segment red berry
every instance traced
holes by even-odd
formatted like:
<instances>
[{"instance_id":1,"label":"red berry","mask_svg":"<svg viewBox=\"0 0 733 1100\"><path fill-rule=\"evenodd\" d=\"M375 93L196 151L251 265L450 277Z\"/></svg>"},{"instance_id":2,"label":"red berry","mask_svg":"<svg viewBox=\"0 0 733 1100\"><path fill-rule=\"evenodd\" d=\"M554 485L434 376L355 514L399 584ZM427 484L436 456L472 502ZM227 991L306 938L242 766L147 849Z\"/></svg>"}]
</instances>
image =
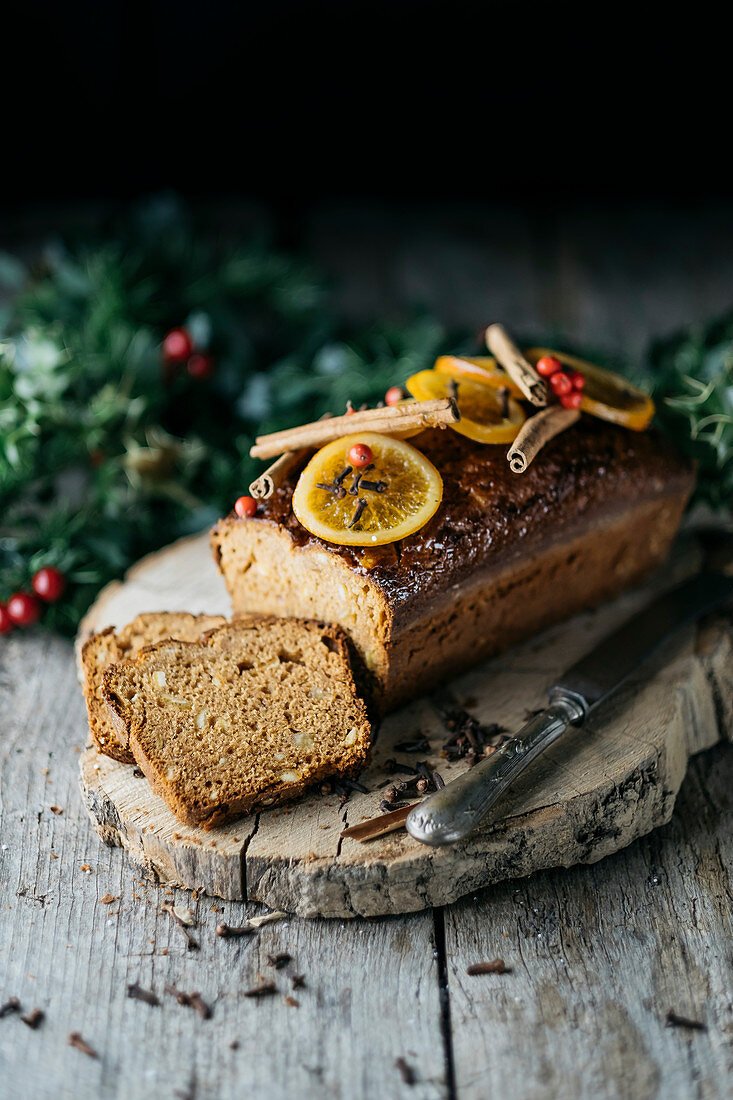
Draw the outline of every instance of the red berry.
<instances>
[{"instance_id":1,"label":"red berry","mask_svg":"<svg viewBox=\"0 0 733 1100\"><path fill-rule=\"evenodd\" d=\"M39 601L30 593L21 592L13 594L7 603L7 611L12 622L18 625L29 625L36 622L40 618L41 607Z\"/></svg>"},{"instance_id":2,"label":"red berry","mask_svg":"<svg viewBox=\"0 0 733 1100\"><path fill-rule=\"evenodd\" d=\"M582 393L577 390L573 390L570 392L560 396L559 400L563 407L570 409L576 409L580 407L582 400Z\"/></svg>"},{"instance_id":3,"label":"red berry","mask_svg":"<svg viewBox=\"0 0 733 1100\"><path fill-rule=\"evenodd\" d=\"M386 406L392 406L396 405L405 398L405 394L401 386L392 386L387 391L384 398Z\"/></svg>"},{"instance_id":4,"label":"red berry","mask_svg":"<svg viewBox=\"0 0 733 1100\"><path fill-rule=\"evenodd\" d=\"M62 573L54 567L45 567L38 571L32 579L32 587L37 596L48 602L53 602L59 599L65 588L66 582Z\"/></svg>"},{"instance_id":5,"label":"red berry","mask_svg":"<svg viewBox=\"0 0 733 1100\"><path fill-rule=\"evenodd\" d=\"M193 342L188 332L182 328L175 328L170 330L163 340L162 347L162 354L164 359L170 362L185 362L191 355L193 351Z\"/></svg>"},{"instance_id":6,"label":"red berry","mask_svg":"<svg viewBox=\"0 0 733 1100\"><path fill-rule=\"evenodd\" d=\"M348 460L355 468L362 468L371 464L373 460L373 454L370 448L366 445L362 443L356 443L350 449L348 453Z\"/></svg>"},{"instance_id":7,"label":"red berry","mask_svg":"<svg viewBox=\"0 0 733 1100\"><path fill-rule=\"evenodd\" d=\"M559 372L550 376L549 381L550 386L554 393L560 396L570 393L573 388L570 377L564 372Z\"/></svg>"},{"instance_id":8,"label":"red berry","mask_svg":"<svg viewBox=\"0 0 733 1100\"><path fill-rule=\"evenodd\" d=\"M189 358L187 364L187 370L190 377L203 380L209 378L213 372L214 366L214 361L211 355L203 353L194 353Z\"/></svg>"},{"instance_id":9,"label":"red berry","mask_svg":"<svg viewBox=\"0 0 733 1100\"><path fill-rule=\"evenodd\" d=\"M586 379L582 373L578 371L570 371L570 377L574 390L581 390L585 387Z\"/></svg>"},{"instance_id":10,"label":"red berry","mask_svg":"<svg viewBox=\"0 0 733 1100\"><path fill-rule=\"evenodd\" d=\"M12 630L14 625L6 606L4 604L0 604L0 636L8 633Z\"/></svg>"},{"instance_id":11,"label":"red berry","mask_svg":"<svg viewBox=\"0 0 733 1100\"><path fill-rule=\"evenodd\" d=\"M562 370L562 363L554 356L543 356L538 361L536 365L536 369L539 374L544 377L550 377Z\"/></svg>"},{"instance_id":12,"label":"red berry","mask_svg":"<svg viewBox=\"0 0 733 1100\"><path fill-rule=\"evenodd\" d=\"M254 517L257 511L257 502L252 496L241 496L235 503L234 509L237 515L241 518L250 518Z\"/></svg>"}]
</instances>

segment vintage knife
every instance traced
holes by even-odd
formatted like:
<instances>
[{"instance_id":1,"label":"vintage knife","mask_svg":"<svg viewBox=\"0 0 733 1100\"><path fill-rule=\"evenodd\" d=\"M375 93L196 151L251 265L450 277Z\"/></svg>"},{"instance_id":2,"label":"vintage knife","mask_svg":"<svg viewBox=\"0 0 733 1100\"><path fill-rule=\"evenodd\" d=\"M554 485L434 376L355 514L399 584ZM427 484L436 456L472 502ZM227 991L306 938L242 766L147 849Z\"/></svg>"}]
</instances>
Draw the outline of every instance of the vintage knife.
<instances>
[{"instance_id":1,"label":"vintage knife","mask_svg":"<svg viewBox=\"0 0 733 1100\"><path fill-rule=\"evenodd\" d=\"M479 825L495 802L527 767L571 726L581 726L599 705L663 642L678 629L733 599L733 577L707 572L699 574L662 595L604 640L563 675L549 693L549 705L492 755L412 808L407 817L406 826L411 836L424 843L436 846L453 843L465 837Z\"/></svg>"}]
</instances>

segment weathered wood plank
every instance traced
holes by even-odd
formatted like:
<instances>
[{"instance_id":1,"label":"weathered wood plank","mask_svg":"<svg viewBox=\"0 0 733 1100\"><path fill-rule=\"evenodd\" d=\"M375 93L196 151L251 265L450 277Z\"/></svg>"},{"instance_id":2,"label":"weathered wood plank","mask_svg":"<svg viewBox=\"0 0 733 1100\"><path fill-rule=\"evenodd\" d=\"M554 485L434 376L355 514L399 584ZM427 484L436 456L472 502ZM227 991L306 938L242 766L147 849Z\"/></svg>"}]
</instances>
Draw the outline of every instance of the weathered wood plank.
<instances>
[{"instance_id":1,"label":"weathered wood plank","mask_svg":"<svg viewBox=\"0 0 733 1100\"><path fill-rule=\"evenodd\" d=\"M632 1097L713 1098L728 1096L733 1065L729 951L733 929L730 869L733 857L733 749L721 746L693 761L671 822L620 854L592 867L542 873L522 882L505 883L446 911L446 945L456 1079L459 1096L485 1095L526 1097L534 1100ZM500 956L513 971L505 975L467 976L467 965ZM669 1009L707 1024L707 1032L666 1028L664 1020Z\"/></svg>"},{"instance_id":2,"label":"weathered wood plank","mask_svg":"<svg viewBox=\"0 0 733 1100\"><path fill-rule=\"evenodd\" d=\"M129 767L88 752L80 762L86 800L104 840L124 845L136 865L165 883L204 890L233 900L247 896L303 916L351 917L395 914L447 903L488 883L546 867L596 861L668 819L689 758L729 732L717 722L712 681L700 656L694 653L695 630L691 630L650 665L585 728L564 735L504 799L495 818L463 844L440 850L423 846L401 831L365 845L339 836L346 814L350 825L377 813L383 787L395 777L385 761L402 755L395 746L419 731L431 747L423 753L448 782L467 765L439 757L447 732L432 699L419 700L383 722L371 764L361 777L369 793L354 793L342 812L337 796L311 792L294 803L210 832L184 827ZM664 586L698 567L699 549L682 539L670 564L642 589L544 633L456 680L450 688L482 723L498 722L510 731L522 725L527 707L541 705L557 675ZM121 625L141 610L194 608L223 610L221 581L210 559L207 536L184 540L139 562L122 583L104 590L85 618L84 629ZM709 641L716 666L733 676L731 642L724 623Z\"/></svg>"},{"instance_id":3,"label":"weathered wood plank","mask_svg":"<svg viewBox=\"0 0 733 1100\"><path fill-rule=\"evenodd\" d=\"M243 941L215 936L217 921L240 925L257 907L216 901L143 883L118 850L101 846L81 802L77 779L78 753L86 734L85 713L76 681L71 645L58 639L28 632L3 641L0 659L3 725L0 796L0 1002L18 995L25 1010L40 1006L47 1018L36 1032L12 1015L0 1020L0 1094L12 1100L172 1097L178 1095L225 1100L256 1094L286 1100L294 1096L443 1098L447 1095L432 920L428 913L411 920L348 923L282 921ZM199 925L192 930L201 949L188 952L182 932L160 908L163 900L193 908ZM198 991L213 1008L213 1020L204 1020L163 991L169 984L187 992ZM157 993L163 1005L154 1008L126 996L126 984L135 982ZM262 977L277 983L278 994L258 1002L243 995ZM95 1061L67 1045L71 1031L78 1031L101 1056ZM402 1056L416 1068L416 1086L405 1085L395 1061ZM293 955L292 965L276 972L266 958L284 951ZM293 990L290 972L305 973L306 988ZM108 906L99 901L108 893L119 899ZM288 1006L285 995L296 997L300 1007Z\"/></svg>"}]
</instances>

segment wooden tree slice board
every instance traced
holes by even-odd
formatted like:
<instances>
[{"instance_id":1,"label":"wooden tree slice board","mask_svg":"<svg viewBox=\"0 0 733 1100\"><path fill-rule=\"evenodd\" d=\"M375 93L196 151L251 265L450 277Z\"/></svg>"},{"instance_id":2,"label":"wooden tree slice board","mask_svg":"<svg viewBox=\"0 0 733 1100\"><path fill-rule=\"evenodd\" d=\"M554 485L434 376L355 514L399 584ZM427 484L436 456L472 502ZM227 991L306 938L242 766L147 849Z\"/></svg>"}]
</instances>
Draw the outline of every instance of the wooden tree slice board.
<instances>
[{"instance_id":1,"label":"wooden tree slice board","mask_svg":"<svg viewBox=\"0 0 733 1100\"><path fill-rule=\"evenodd\" d=\"M569 732L527 772L496 809L495 818L465 842L437 850L419 844L403 831L366 843L339 838L344 826L378 814L382 788L394 774L384 768L389 757L413 764L415 757L394 750L419 732L431 743L426 757L448 782L466 766L441 759L440 751L448 735L434 701L422 698L387 718L381 727L371 765L361 777L370 794L354 793L343 807L336 795L313 793L294 804L244 818L227 827L206 831L181 824L133 769L86 749L80 762L84 798L99 835L107 844L124 846L139 872L163 883L196 889L227 899L249 898L306 917L353 917L403 913L450 902L483 886L550 867L595 862L669 820L690 756L733 734L733 651L730 619L719 616L679 635L654 662L648 663L586 728ZM497 722L511 730L522 724L527 709L541 706L556 675L673 579L691 570L690 555L680 554L664 576L606 606L559 625L506 654L473 669L449 685L450 694L483 723ZM122 582L107 586L86 616L79 637L109 625L120 626L142 611L181 610L229 613L229 600L209 554L207 535L188 538L142 560Z\"/></svg>"}]
</instances>

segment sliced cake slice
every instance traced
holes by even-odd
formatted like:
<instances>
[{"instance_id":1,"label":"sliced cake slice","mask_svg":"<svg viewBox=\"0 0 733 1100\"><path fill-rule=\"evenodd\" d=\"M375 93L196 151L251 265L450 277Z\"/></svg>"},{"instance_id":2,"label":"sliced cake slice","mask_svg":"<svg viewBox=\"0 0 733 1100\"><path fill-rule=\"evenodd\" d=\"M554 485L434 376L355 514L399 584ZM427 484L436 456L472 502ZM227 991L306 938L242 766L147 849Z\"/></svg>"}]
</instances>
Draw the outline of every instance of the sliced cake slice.
<instances>
[{"instance_id":1,"label":"sliced cake slice","mask_svg":"<svg viewBox=\"0 0 733 1100\"><path fill-rule=\"evenodd\" d=\"M155 791L182 822L210 827L260 807L271 806L298 796L305 788L325 778L357 774L367 761L371 735L366 705L357 693L345 634L336 626L304 620L255 617L238 619L211 632L198 644L170 640L142 649L136 658L109 666L104 674L104 695L113 720L128 738L131 752Z\"/></svg>"},{"instance_id":2,"label":"sliced cake slice","mask_svg":"<svg viewBox=\"0 0 733 1100\"><path fill-rule=\"evenodd\" d=\"M228 620L218 615L194 615L183 612L156 612L138 615L133 621L117 633L112 627L90 636L83 645L81 656L84 679L84 691L92 739L99 751L124 763L134 763L124 730L120 731L112 721L102 693L102 678L105 669L114 662L133 657L144 647L170 638L191 642L200 640L207 631L224 624Z\"/></svg>"}]
</instances>

